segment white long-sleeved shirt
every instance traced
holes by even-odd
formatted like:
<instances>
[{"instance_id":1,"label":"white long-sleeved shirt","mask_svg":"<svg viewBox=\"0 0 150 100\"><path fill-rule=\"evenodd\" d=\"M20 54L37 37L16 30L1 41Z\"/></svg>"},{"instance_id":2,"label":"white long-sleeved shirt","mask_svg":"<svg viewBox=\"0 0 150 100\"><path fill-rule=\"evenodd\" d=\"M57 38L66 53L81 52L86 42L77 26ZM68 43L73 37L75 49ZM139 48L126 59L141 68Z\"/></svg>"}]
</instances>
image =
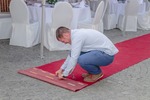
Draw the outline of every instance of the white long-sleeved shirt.
<instances>
[{"instance_id":1,"label":"white long-sleeved shirt","mask_svg":"<svg viewBox=\"0 0 150 100\"><path fill-rule=\"evenodd\" d=\"M65 70L63 72L64 77L65 76L68 76L72 70L73 70L77 63L78 57L79 57L81 52L86 52L94 50L99 50L104 52L109 55L115 55L118 51L118 50L110 40L103 34L98 31L90 29L74 29L76 30L71 30L71 51L64 63L61 67L61 69Z\"/></svg>"}]
</instances>

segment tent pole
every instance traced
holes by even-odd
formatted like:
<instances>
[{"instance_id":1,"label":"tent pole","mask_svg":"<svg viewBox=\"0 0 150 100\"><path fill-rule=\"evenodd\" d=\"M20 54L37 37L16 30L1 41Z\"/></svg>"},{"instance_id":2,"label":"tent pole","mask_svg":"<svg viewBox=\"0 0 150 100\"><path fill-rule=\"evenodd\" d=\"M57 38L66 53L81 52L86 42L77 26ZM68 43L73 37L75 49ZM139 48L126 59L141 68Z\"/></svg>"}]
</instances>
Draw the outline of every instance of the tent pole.
<instances>
[{"instance_id":1,"label":"tent pole","mask_svg":"<svg viewBox=\"0 0 150 100\"><path fill-rule=\"evenodd\" d=\"M41 45L40 54L42 60L44 58L43 53L44 45L44 41L45 27L45 2L47 1L43 0L42 1L42 17L41 21L42 19L41 32Z\"/></svg>"}]
</instances>

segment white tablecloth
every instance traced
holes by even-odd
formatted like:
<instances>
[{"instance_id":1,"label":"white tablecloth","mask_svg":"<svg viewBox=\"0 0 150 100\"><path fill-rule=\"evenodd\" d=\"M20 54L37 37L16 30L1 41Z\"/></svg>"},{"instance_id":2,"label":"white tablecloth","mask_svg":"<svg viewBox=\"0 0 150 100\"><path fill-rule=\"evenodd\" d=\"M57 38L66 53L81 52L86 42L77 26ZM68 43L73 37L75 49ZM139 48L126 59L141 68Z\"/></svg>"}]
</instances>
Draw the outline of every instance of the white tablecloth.
<instances>
[{"instance_id":1,"label":"white tablecloth","mask_svg":"<svg viewBox=\"0 0 150 100\"><path fill-rule=\"evenodd\" d=\"M73 15L72 26L71 24L72 29L78 28L77 27L78 22L86 20L90 20L91 16L91 14L90 7L86 7L82 8L78 7L77 8L73 8ZM30 6L32 5L28 6L30 13L30 20L35 21L39 21L41 23L42 12L42 8L37 6ZM51 17L53 8L51 7L45 7L46 13L46 20L45 18L46 23L50 23L52 21Z\"/></svg>"}]
</instances>

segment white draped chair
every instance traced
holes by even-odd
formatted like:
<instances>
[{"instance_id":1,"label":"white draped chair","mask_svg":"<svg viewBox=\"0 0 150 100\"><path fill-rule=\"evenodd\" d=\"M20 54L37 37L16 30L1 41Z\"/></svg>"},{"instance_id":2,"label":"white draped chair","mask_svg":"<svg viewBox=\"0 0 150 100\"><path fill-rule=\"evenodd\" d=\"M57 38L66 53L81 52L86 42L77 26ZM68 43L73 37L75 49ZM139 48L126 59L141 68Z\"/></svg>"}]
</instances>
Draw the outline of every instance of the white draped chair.
<instances>
[{"instance_id":1,"label":"white draped chair","mask_svg":"<svg viewBox=\"0 0 150 100\"><path fill-rule=\"evenodd\" d=\"M81 22L78 24L78 28L88 28L97 30L103 33L103 29L104 31L103 27L103 23L104 9L104 1L101 1L98 6L96 10L96 12L94 18L92 20L88 21L84 22L86 21Z\"/></svg>"},{"instance_id":2,"label":"white draped chair","mask_svg":"<svg viewBox=\"0 0 150 100\"><path fill-rule=\"evenodd\" d=\"M144 0L145 5L146 3L146 9L145 7L146 12L149 11L150 7L150 1L148 0Z\"/></svg>"},{"instance_id":3,"label":"white draped chair","mask_svg":"<svg viewBox=\"0 0 150 100\"><path fill-rule=\"evenodd\" d=\"M33 22L29 21L29 11L27 6L24 1L25 0L11 0L10 5L10 11L12 19L12 35L10 39L10 45L13 45L27 47L31 47L39 43L39 35L38 31L39 27L39 23L37 22Z\"/></svg>"},{"instance_id":4,"label":"white draped chair","mask_svg":"<svg viewBox=\"0 0 150 100\"><path fill-rule=\"evenodd\" d=\"M52 21L49 25L48 23L46 28L47 30L47 31L45 35L44 36L44 45L47 49L51 51L58 50L70 50L70 46L69 44L65 44L60 42L56 39L56 29L61 26L68 27L66 28L71 28L71 24L73 17L73 13L72 6L67 2L57 2L54 7L52 14Z\"/></svg>"},{"instance_id":5,"label":"white draped chair","mask_svg":"<svg viewBox=\"0 0 150 100\"><path fill-rule=\"evenodd\" d=\"M11 26L12 22L11 24L11 18L10 13L0 13L0 39L9 39L11 36L11 30L12 30Z\"/></svg>"},{"instance_id":6,"label":"white draped chair","mask_svg":"<svg viewBox=\"0 0 150 100\"><path fill-rule=\"evenodd\" d=\"M123 15L119 15L119 17L117 27L118 28L123 31L125 30L126 31L137 31L137 19L139 8L139 4L137 0L128 0L125 6L125 11Z\"/></svg>"},{"instance_id":7,"label":"white draped chair","mask_svg":"<svg viewBox=\"0 0 150 100\"><path fill-rule=\"evenodd\" d=\"M106 11L104 15L104 22L103 20L104 24L104 29L107 30L113 29L116 28L117 23L118 19L117 13L118 5L118 1L116 0L108 0L108 3Z\"/></svg>"},{"instance_id":8,"label":"white draped chair","mask_svg":"<svg viewBox=\"0 0 150 100\"><path fill-rule=\"evenodd\" d=\"M145 13L138 15L138 29L146 30L150 30L150 4L148 0L144 0L144 1L146 4L146 9Z\"/></svg>"},{"instance_id":9,"label":"white draped chair","mask_svg":"<svg viewBox=\"0 0 150 100\"><path fill-rule=\"evenodd\" d=\"M101 0L104 1L104 8L102 16L103 19L106 12L108 5L109 0Z\"/></svg>"}]
</instances>

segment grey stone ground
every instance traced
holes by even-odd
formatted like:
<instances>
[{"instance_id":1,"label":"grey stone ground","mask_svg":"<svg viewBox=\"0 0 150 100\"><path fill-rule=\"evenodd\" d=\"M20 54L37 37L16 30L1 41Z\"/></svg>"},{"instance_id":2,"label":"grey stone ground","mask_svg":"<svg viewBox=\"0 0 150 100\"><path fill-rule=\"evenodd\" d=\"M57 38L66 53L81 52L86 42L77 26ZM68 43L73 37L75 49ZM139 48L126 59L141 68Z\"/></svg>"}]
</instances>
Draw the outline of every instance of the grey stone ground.
<instances>
[{"instance_id":1,"label":"grey stone ground","mask_svg":"<svg viewBox=\"0 0 150 100\"><path fill-rule=\"evenodd\" d=\"M22 75L17 73L18 70L37 66L45 64L49 62L50 62L61 59L66 57L67 53L67 51L51 51L51 52L45 49L44 50L44 59L40 59L40 45L35 46L31 48L26 48L14 46L10 46L9 44L9 40L0 40L0 100L150 100L150 66L149 68L150 63L150 59L145 60L139 63L134 65L131 67L111 76L101 81L97 82L97 83L77 92L73 92L41 81ZM138 32L128 32L126 36L125 37L121 36L121 31L114 29L115 30L105 31L105 34L115 43L129 39L135 37L148 33L150 33L150 31L144 31L138 30Z\"/></svg>"}]
</instances>

